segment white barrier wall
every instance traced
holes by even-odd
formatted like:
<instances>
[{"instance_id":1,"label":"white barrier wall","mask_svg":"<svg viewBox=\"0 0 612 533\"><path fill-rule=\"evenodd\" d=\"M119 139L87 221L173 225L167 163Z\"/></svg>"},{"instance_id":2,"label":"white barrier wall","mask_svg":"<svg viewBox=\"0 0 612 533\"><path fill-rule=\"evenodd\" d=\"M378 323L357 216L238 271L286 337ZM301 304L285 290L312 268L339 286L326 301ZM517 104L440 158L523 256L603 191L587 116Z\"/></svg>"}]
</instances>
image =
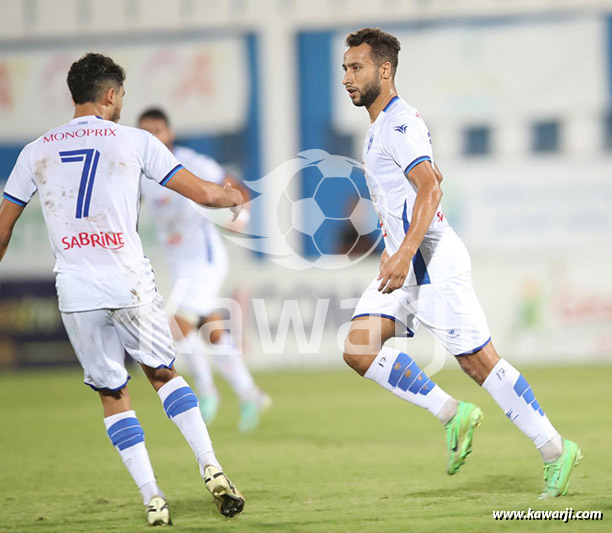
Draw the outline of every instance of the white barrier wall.
<instances>
[{"instance_id":1,"label":"white barrier wall","mask_svg":"<svg viewBox=\"0 0 612 533\"><path fill-rule=\"evenodd\" d=\"M612 269L612 206L611 156L602 150L600 123L609 101L606 17L590 14L560 20L423 26L397 32L403 44L398 83L401 94L419 108L432 129L437 160L444 173L445 210L472 253L474 280L498 349L512 361L543 363L612 361L612 287L607 273ZM225 290L242 305L245 353L252 364L261 368L341 365L341 340L355 300L377 271L376 258L342 271L286 270L229 244L233 267ZM229 36L204 42L130 46L130 51L115 44L106 49L128 68L128 101L124 121L129 124L144 104L165 101L181 134L205 127L216 132L231 131L243 119L249 80L244 78L246 57L242 42ZM71 114L63 81L67 65L80 48L69 46L62 50L9 50L1 58L17 98L8 106L0 106L0 139L7 141L38 134ZM20 221L7 256L0 267L0 279L48 276L54 264L35 199ZM294 154L297 96L268 100L266 91L260 98L265 119L264 172ZM333 97L333 128L354 137L357 154L367 122L365 112L351 107L340 85L341 72L338 66ZM534 155L530 150L532 121L553 118L562 122L562 151L549 155ZM493 126L492 153L482 158L466 158L461 153L463 127L484 122ZM281 87L294 88L296 64L286 68L287 50L275 55L275 43L286 40L288 34L268 41L264 49L268 87L275 82L270 76L275 69L283 79ZM145 212L139 227L164 297L173 291ZM423 363L431 361L441 350L422 329L412 341L397 341ZM199 67L205 70L195 84L181 84ZM335 37L334 54L341 57L343 30ZM276 216L274 205L263 215Z\"/></svg>"},{"instance_id":2,"label":"white barrier wall","mask_svg":"<svg viewBox=\"0 0 612 533\"><path fill-rule=\"evenodd\" d=\"M243 127L247 113L249 86L246 45L243 39L236 37L217 37L213 39L155 44L101 45L95 50L109 55L125 69L127 76L125 85L126 97L121 122L128 125L135 124L139 111L149 106L162 104L172 118L174 127L183 135L212 133L221 134L237 130ZM2 52L0 59L0 91L3 96L0 108L0 142L34 139L44 132L65 122L73 114L74 109L66 83L66 75L72 63L85 53L92 50L90 46L70 46L31 50Z\"/></svg>"}]
</instances>

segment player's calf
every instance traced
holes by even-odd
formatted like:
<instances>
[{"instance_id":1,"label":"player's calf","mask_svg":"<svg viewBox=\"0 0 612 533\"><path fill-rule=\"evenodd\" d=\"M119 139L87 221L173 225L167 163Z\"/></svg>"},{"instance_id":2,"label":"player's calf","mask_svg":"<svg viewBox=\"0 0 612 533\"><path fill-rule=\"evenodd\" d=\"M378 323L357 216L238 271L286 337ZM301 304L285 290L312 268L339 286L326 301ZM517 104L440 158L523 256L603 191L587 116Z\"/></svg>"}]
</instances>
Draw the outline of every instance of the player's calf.
<instances>
[{"instance_id":1,"label":"player's calf","mask_svg":"<svg viewBox=\"0 0 612 533\"><path fill-rule=\"evenodd\" d=\"M149 367L145 365L141 365L142 368L149 381L156 391L159 391L162 387L173 379L174 379L180 376L173 367L169 368L162 367L156 368Z\"/></svg>"},{"instance_id":2,"label":"player's calf","mask_svg":"<svg viewBox=\"0 0 612 533\"><path fill-rule=\"evenodd\" d=\"M343 359L347 365L357 372L362 378L366 373L372 362L375 358L377 354L356 354L350 351L345 351L343 354Z\"/></svg>"},{"instance_id":3,"label":"player's calf","mask_svg":"<svg viewBox=\"0 0 612 533\"><path fill-rule=\"evenodd\" d=\"M533 393L531 387L522 374L507 361L499 357L490 341L479 351L470 355L457 357L459 364L465 372L490 393L493 398L504 411L507 417L524 433L532 440L538 449L544 448L543 455L545 460L555 460L561 453L562 449L561 438L548 419Z\"/></svg>"},{"instance_id":4,"label":"player's calf","mask_svg":"<svg viewBox=\"0 0 612 533\"><path fill-rule=\"evenodd\" d=\"M400 398L428 410L445 425L456 414L457 402L432 381L409 355L396 349L383 346L386 341L396 334L396 323L390 319L376 316L368 316L353 320L345 345L344 360L362 376L373 381Z\"/></svg>"},{"instance_id":5,"label":"player's calf","mask_svg":"<svg viewBox=\"0 0 612 533\"><path fill-rule=\"evenodd\" d=\"M478 385L482 385L500 359L491 342L488 342L485 346L475 353L469 355L457 356L456 358L464 372L475 381Z\"/></svg>"},{"instance_id":6,"label":"player's calf","mask_svg":"<svg viewBox=\"0 0 612 533\"><path fill-rule=\"evenodd\" d=\"M116 449L137 486L143 499L143 504L147 506L147 524L156 525L163 523L169 523L169 512L166 505L165 511L158 506L158 514L152 513L150 503L157 497L163 499L163 494L157 483L144 441L144 432L133 409L105 416L104 422L109 438ZM110 390L108 394L101 394L107 401L110 396ZM124 402L127 395L123 395L122 395Z\"/></svg>"},{"instance_id":7,"label":"player's calf","mask_svg":"<svg viewBox=\"0 0 612 533\"><path fill-rule=\"evenodd\" d=\"M445 427L448 453L447 472L454 475L464 463L467 456L471 453L474 430L480 424L483 415L479 408L466 402L459 402L450 396L431 380L413 359L406 353L393 348L384 347L384 342L395 334L395 323L390 319L379 317L368 317L353 321L345 345L344 360L361 375L375 382L398 397L426 409L439 419Z\"/></svg>"},{"instance_id":8,"label":"player's calf","mask_svg":"<svg viewBox=\"0 0 612 533\"><path fill-rule=\"evenodd\" d=\"M216 458L208 432L200 411L197 397L191 388L183 378L177 375L165 383L157 392L167 416L172 420L179 429L192 449L199 467L202 477L206 479L206 472L212 467L222 472L221 466ZM241 500L240 510L231 506L229 510L225 507L219 507L220 512L227 516L232 516L241 511L245 500L240 496ZM213 493L215 500L218 505L217 496Z\"/></svg>"}]
</instances>

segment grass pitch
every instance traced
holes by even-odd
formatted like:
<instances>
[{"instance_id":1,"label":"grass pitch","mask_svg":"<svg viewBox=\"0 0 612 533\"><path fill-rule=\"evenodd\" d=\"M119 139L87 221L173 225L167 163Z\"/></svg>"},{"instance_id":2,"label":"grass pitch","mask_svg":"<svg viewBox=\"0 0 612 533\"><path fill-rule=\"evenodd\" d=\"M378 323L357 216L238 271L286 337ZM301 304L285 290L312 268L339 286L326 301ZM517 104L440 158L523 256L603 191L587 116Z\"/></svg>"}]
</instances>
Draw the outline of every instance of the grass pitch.
<instances>
[{"instance_id":1,"label":"grass pitch","mask_svg":"<svg viewBox=\"0 0 612 533\"><path fill-rule=\"evenodd\" d=\"M199 476L193 456L177 429L165 416L155 393L138 372L130 384L133 403L146 434L146 441L161 488L165 491L173 516L173 532L217 531L346 532L541 530L554 531L610 531L612 478L608 453L612 435L609 415L611 395L612 367L527 369L525 373L541 405L562 434L578 442L586 457L572 477L569 495L546 503L536 500L542 488L541 460L530 442L508 421L487 394L458 371L443 371L434 377L450 394L479 404L487 416L475 435L474 452L456 476L446 476L444 434L438 422L428 412L403 402L352 372L260 374L256 379L276 402L255 434L237 435L237 401L220 381L223 402L218 419L210 429L218 457L247 500L244 514L229 521L218 514ZM145 532L144 511L138 492L105 433L98 397L83 385L80 371L36 373L6 373L0 377L0 403L2 411L0 489L2 508L0 531L35 532ZM491 511L529 509L598 510L605 514L602 522L495 522Z\"/></svg>"}]
</instances>

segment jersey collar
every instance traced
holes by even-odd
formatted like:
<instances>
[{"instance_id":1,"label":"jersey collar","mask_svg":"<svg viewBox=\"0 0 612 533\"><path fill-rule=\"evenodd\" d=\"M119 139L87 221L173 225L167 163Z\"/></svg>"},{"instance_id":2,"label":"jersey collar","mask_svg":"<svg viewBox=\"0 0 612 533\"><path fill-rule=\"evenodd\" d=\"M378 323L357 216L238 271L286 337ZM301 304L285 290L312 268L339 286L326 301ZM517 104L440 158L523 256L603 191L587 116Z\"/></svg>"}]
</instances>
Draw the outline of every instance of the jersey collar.
<instances>
[{"instance_id":1,"label":"jersey collar","mask_svg":"<svg viewBox=\"0 0 612 533\"><path fill-rule=\"evenodd\" d=\"M82 116L74 118L69 123L80 122L88 121L93 120L104 120L103 117L96 115L84 115L86 116Z\"/></svg>"},{"instance_id":2,"label":"jersey collar","mask_svg":"<svg viewBox=\"0 0 612 533\"><path fill-rule=\"evenodd\" d=\"M370 125L370 128L377 127L381 124L384 119L387 115L386 114L400 99L398 95L395 95L386 105L382 111L377 117L375 121Z\"/></svg>"},{"instance_id":3,"label":"jersey collar","mask_svg":"<svg viewBox=\"0 0 612 533\"><path fill-rule=\"evenodd\" d=\"M395 95L387 104L383 110L382 111L383 113L387 112L392 105L397 101L399 100L399 96L397 95Z\"/></svg>"}]
</instances>

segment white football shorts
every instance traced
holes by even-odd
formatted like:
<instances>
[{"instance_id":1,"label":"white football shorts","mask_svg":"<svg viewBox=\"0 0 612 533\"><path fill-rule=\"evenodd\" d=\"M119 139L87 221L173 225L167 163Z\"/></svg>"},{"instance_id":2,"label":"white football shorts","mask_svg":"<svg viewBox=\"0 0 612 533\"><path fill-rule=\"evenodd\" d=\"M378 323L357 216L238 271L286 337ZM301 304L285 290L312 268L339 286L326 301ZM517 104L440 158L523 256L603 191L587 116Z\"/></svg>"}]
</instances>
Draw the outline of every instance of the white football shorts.
<instances>
[{"instance_id":1,"label":"white football shorts","mask_svg":"<svg viewBox=\"0 0 612 533\"><path fill-rule=\"evenodd\" d=\"M217 263L207 264L199 263L194 265L184 265L177 274L174 279L175 283L179 280L189 280L189 285L178 306L178 314L195 323L197 322L199 318L208 316L219 308L216 300L224 283L227 273L227 265L223 263Z\"/></svg>"},{"instance_id":2,"label":"white football shorts","mask_svg":"<svg viewBox=\"0 0 612 533\"><path fill-rule=\"evenodd\" d=\"M173 365L175 357L175 349L166 315L163 308L163 299L157 294L152 302L139 306L116 309L103 309L79 312L61 313L63 322L78 359L84 371L84 382L95 390L103 389L118 390L125 386L130 377L125 367L125 351L139 363L154 368L169 368Z\"/></svg>"},{"instance_id":3,"label":"white football shorts","mask_svg":"<svg viewBox=\"0 0 612 533\"><path fill-rule=\"evenodd\" d=\"M412 337L420 323L440 341L450 354L456 356L469 355L478 351L490 341L490 334L487 320L473 288L470 272L437 283L404 286L387 295L377 290L381 282L374 278L361 297L352 318L371 315L388 318L396 322L405 336Z\"/></svg>"}]
</instances>

